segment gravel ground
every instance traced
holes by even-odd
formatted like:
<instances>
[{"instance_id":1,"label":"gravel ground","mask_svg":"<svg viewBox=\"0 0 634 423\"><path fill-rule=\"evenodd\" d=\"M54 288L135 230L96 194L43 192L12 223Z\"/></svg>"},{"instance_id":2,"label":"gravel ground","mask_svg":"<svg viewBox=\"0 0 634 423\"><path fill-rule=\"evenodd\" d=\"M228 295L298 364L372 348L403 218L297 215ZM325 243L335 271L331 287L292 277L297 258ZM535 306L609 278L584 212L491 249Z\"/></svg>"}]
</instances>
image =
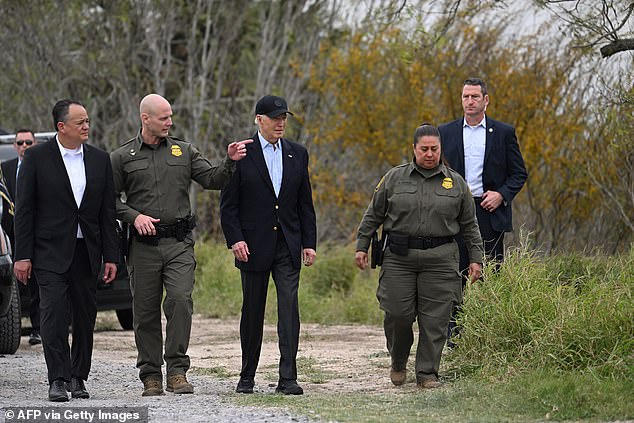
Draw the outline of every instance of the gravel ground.
<instances>
[{"instance_id":1,"label":"gravel ground","mask_svg":"<svg viewBox=\"0 0 634 423\"><path fill-rule=\"evenodd\" d=\"M239 323L237 319L220 320L194 315L191 340L188 352L191 358L191 367L188 378L195 388L194 395L176 395L169 393L159 397L141 397L142 386L135 366L136 352L133 331L122 331L113 312L99 313L97 317L91 374L86 386L92 397L88 400L72 399L67 403L52 403L47 400L48 387L46 369L41 345L29 346L27 336L22 337L20 348L15 355L0 356L0 412L0 423L5 423L6 407L57 407L78 409L82 407L148 407L149 422L315 422L315 416L296 416L283 409L235 406L232 402L241 364L239 334ZM394 388L388 378L389 361L381 328L357 325L327 326L312 324L302 324L298 357L298 381L305 391L304 397L287 397L287 402L300 401L305 397L323 392L351 393L356 392L372 393L393 392ZM275 325L265 324L261 358L256 377L255 395L274 395L279 357L278 342ZM413 376L407 389L416 392Z\"/></svg>"},{"instance_id":2,"label":"gravel ground","mask_svg":"<svg viewBox=\"0 0 634 423\"><path fill-rule=\"evenodd\" d=\"M141 397L142 385L138 379L133 357L135 351L128 351L132 342L132 333L120 331L97 332L95 338L96 347L106 341L112 342L112 338L122 338L120 342L114 342L124 348L95 349L90 377L85 384L92 397L88 400L72 399L66 403L52 403L47 400L48 387L45 364L41 346L30 346L27 341L29 337L22 337L21 347L16 354L0 356L0 422L17 421L6 418L7 407L61 407L60 411L70 408L77 409L87 407L97 409L105 407L148 407L149 422L305 422L314 421L302 416L294 416L282 409L267 409L252 407L242 407L231 405L227 398L235 388L235 378L220 379L216 377L191 374L187 377L196 389L194 395L177 395L167 392L161 397ZM275 389L263 382L256 387L258 393L273 393ZM70 421L62 417L59 421ZM197 361L192 357L193 365ZM90 421L88 420L69 420L73 421Z\"/></svg>"}]
</instances>

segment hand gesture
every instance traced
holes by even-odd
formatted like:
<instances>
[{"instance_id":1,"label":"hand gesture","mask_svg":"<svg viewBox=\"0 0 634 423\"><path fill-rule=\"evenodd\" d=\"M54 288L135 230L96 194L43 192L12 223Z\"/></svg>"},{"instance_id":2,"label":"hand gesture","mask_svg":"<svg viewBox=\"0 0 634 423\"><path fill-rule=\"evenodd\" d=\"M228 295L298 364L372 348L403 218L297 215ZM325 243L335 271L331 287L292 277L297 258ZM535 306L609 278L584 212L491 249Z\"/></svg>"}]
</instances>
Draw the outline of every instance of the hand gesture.
<instances>
[{"instance_id":1,"label":"hand gesture","mask_svg":"<svg viewBox=\"0 0 634 423\"><path fill-rule=\"evenodd\" d=\"M244 158L247 154L246 149L246 145L253 142L252 138L247 140L240 141L238 142L234 142L228 145L227 150L227 154L232 161L238 161Z\"/></svg>"}]
</instances>

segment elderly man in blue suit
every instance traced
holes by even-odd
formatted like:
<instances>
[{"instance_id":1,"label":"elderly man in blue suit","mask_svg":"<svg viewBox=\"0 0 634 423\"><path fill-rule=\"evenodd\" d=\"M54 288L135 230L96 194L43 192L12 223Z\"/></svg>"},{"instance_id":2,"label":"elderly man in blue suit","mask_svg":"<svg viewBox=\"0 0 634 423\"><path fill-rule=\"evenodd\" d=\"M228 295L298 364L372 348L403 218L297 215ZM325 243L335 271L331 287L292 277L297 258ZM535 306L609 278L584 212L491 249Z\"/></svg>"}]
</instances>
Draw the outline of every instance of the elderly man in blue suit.
<instances>
[{"instance_id":1,"label":"elderly man in blue suit","mask_svg":"<svg viewBox=\"0 0 634 423\"><path fill-rule=\"evenodd\" d=\"M464 81L462 92L462 104L464 116L454 121L439 126L443 153L450 166L464 177L468 184L476 205L476 215L486 255L498 263L502 262L504 250L504 233L512 231L512 209L511 202L521 189L528 176L513 126L490 118L485 114L489 99L486 82L479 78L471 78ZM460 269L467 269L469 261L466 249L459 239L460 251Z\"/></svg>"}]
</instances>

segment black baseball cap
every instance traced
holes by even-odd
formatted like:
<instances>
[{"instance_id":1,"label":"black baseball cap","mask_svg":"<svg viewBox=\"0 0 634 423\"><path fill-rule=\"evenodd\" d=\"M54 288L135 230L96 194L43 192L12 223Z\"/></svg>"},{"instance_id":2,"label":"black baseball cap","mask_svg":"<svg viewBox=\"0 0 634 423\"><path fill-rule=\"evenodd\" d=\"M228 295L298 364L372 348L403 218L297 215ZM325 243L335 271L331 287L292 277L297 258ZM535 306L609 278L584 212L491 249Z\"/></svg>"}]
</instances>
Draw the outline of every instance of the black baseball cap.
<instances>
[{"instance_id":1,"label":"black baseball cap","mask_svg":"<svg viewBox=\"0 0 634 423\"><path fill-rule=\"evenodd\" d=\"M287 113L293 115L293 113L288 110L286 102L284 98L276 96L271 95L267 95L258 100L256 105L255 112L256 115L265 115L270 118L274 118L282 114Z\"/></svg>"}]
</instances>

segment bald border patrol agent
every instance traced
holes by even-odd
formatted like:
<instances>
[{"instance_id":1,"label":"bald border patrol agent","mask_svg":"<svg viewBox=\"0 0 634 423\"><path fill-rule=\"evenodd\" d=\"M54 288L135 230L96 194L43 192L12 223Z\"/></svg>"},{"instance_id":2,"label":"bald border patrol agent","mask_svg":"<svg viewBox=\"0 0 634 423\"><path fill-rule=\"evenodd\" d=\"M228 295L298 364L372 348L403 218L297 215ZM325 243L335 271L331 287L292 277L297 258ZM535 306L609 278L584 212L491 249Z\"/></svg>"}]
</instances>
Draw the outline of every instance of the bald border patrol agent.
<instances>
[{"instance_id":1,"label":"bald border patrol agent","mask_svg":"<svg viewBox=\"0 0 634 423\"><path fill-rule=\"evenodd\" d=\"M227 149L227 156L221 163L211 164L191 143L168 136L172 121L172 111L170 103L158 94L148 94L140 103L141 128L139 135L125 143L111 154L117 198L117 218L131 225L128 264L133 297L134 331L138 353L137 364L140 378L144 385L143 396L163 395L162 381L163 345L161 318L161 303L167 320L164 357L167 369L167 391L179 394L193 393L193 387L185 378L191 364L187 353L190 337L193 308L192 294L195 268L194 243L191 232L195 224L190 208L189 189L192 179L206 189L222 189L230 179L236 167L235 162L246 156L246 145L253 140L230 143ZM166 301L162 301L164 288Z\"/></svg>"},{"instance_id":2,"label":"bald border patrol agent","mask_svg":"<svg viewBox=\"0 0 634 423\"><path fill-rule=\"evenodd\" d=\"M368 251L372 236L382 224L384 254L377 293L380 307L384 312L384 329L391 360L390 379L395 386L405 384L407 363L414 337L412 327L414 321L418 319L419 335L415 364L417 385L422 388L435 388L441 386L438 377L440 361L447 333L446 329L453 305L461 302L461 275L458 268L458 246L453 237L462 233L472 259L469 269L472 281L480 277L482 258L482 244L475 215L475 207L467 185L461 176L441 162L440 134L434 126L424 124L415 130L413 148L415 158L412 162L398 166L387 172L375 189L373 197L363 217L358 230L355 260L358 267L364 270L368 264Z\"/></svg>"}]
</instances>

